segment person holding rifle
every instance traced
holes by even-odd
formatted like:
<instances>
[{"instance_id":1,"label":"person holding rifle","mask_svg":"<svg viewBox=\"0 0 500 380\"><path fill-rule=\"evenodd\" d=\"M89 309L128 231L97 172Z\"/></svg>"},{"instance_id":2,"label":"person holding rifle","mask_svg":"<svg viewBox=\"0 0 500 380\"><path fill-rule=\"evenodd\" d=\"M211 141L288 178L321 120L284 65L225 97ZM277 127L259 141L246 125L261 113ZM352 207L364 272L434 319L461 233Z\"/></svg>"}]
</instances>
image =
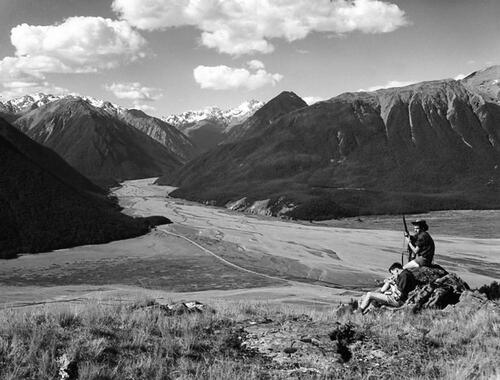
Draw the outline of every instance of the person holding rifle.
<instances>
[{"instance_id":1,"label":"person holding rifle","mask_svg":"<svg viewBox=\"0 0 500 380\"><path fill-rule=\"evenodd\" d=\"M405 233L405 237L410 255L410 261L402 267L405 269L415 268L425 266L431 266L435 251L435 245L433 240L429 233L427 232L429 228L425 220L421 219L417 219L416 221L412 222L415 234L411 237L409 233Z\"/></svg>"}]
</instances>

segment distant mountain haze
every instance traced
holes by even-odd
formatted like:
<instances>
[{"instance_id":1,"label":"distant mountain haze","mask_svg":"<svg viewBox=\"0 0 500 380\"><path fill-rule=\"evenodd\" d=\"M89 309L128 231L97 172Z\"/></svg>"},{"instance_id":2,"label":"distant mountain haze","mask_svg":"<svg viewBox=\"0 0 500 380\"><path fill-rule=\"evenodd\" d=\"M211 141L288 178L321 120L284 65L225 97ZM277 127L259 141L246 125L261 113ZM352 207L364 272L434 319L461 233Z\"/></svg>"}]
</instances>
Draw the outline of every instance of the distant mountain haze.
<instances>
[{"instance_id":1,"label":"distant mountain haze","mask_svg":"<svg viewBox=\"0 0 500 380\"><path fill-rule=\"evenodd\" d=\"M473 74L461 81L445 80L419 83L407 87L386 89L370 92L347 93L310 106L302 105L294 94L284 93L272 100L246 121L246 129L235 142L221 145L188 163L173 174L160 178L159 182L181 186L172 195L221 205L245 197L248 205L257 200L270 199L269 208L275 215L280 210L293 208L292 217L316 219L344 215L454 208L500 208L500 106L498 100L498 66ZM270 113L259 121L251 122L268 108ZM267 105L280 104L275 108Z\"/></svg>"},{"instance_id":2,"label":"distant mountain haze","mask_svg":"<svg viewBox=\"0 0 500 380\"><path fill-rule=\"evenodd\" d=\"M194 149L187 139L172 127L158 119L147 118L137 112L127 110L119 111L109 101L98 107L89 100L78 97L69 96L48 103L25 113L15 121L15 126L34 140L54 150L78 171L96 183L103 185L110 185L123 180L156 176L172 171L181 165L182 157L189 157ZM167 144L176 145L176 152L146 134L144 130L158 132L157 137Z\"/></svg>"},{"instance_id":3,"label":"distant mountain haze","mask_svg":"<svg viewBox=\"0 0 500 380\"><path fill-rule=\"evenodd\" d=\"M147 232L151 224L149 220L141 218L132 218L121 213L114 201L105 197L103 191L83 177L55 153L31 140L1 118L0 121L0 258L14 257L18 253L33 253L85 244L94 244L108 242L112 240L130 238Z\"/></svg>"}]
</instances>

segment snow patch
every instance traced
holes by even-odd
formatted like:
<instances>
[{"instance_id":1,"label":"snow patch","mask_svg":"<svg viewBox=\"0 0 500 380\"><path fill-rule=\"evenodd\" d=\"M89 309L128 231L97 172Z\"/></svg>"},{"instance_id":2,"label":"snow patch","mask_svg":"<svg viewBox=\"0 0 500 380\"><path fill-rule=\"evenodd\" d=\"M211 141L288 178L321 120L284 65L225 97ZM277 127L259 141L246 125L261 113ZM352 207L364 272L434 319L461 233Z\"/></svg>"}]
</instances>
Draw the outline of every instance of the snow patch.
<instances>
[{"instance_id":1,"label":"snow patch","mask_svg":"<svg viewBox=\"0 0 500 380\"><path fill-rule=\"evenodd\" d=\"M87 96L81 96L78 94L74 93L66 95L56 95L40 93L35 93L14 98L2 103L10 112L15 113L15 114L28 111L62 99L73 98L81 99L85 101L89 104L95 107L103 110L109 113L117 114L118 113L123 113L126 109L110 102Z\"/></svg>"},{"instance_id":2,"label":"snow patch","mask_svg":"<svg viewBox=\"0 0 500 380\"><path fill-rule=\"evenodd\" d=\"M204 121L214 121L224 126L224 131L227 132L234 126L241 123L253 114L264 105L264 103L256 100L252 100L244 102L237 107L226 110L222 110L217 107L209 107L199 110L192 110L184 112L180 114L174 114L161 118L166 122L176 127L181 127L185 125L194 124ZM194 125L191 129L197 128Z\"/></svg>"}]
</instances>

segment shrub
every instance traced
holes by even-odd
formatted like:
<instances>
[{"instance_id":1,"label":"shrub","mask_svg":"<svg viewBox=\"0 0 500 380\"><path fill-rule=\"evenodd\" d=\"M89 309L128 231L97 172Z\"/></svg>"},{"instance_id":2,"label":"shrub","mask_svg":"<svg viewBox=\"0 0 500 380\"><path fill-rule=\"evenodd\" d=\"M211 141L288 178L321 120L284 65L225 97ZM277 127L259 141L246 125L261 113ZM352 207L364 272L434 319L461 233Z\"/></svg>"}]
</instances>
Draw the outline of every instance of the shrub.
<instances>
[{"instance_id":1,"label":"shrub","mask_svg":"<svg viewBox=\"0 0 500 380\"><path fill-rule=\"evenodd\" d=\"M484 285L480 287L478 291L483 294L485 294L488 299L491 300L496 300L500 298L500 285L498 282L494 281L489 285Z\"/></svg>"}]
</instances>

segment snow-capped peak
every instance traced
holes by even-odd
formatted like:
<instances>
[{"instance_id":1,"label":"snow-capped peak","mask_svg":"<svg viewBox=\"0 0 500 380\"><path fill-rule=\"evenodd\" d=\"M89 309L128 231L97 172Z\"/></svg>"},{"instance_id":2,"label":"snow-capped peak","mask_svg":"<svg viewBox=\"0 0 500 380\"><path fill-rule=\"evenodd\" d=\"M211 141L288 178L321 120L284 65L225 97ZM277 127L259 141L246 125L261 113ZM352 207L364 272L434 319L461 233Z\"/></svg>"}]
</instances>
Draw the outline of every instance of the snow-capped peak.
<instances>
[{"instance_id":1,"label":"snow-capped peak","mask_svg":"<svg viewBox=\"0 0 500 380\"><path fill-rule=\"evenodd\" d=\"M240 123L249 117L265 104L264 103L256 100L249 100L251 101L246 101L237 107L226 110L222 110L217 107L206 107L200 110L193 110L184 112L180 114L175 114L162 118L166 122L177 127L181 127L186 125L208 120L216 121L222 124L227 128L230 128L235 125Z\"/></svg>"},{"instance_id":2,"label":"snow-capped peak","mask_svg":"<svg viewBox=\"0 0 500 380\"><path fill-rule=\"evenodd\" d=\"M82 96L76 93L74 93L63 95L56 95L40 93L29 94L11 99L6 101L0 102L0 104L10 112L15 113L23 113L61 99L72 98L78 98L97 108L101 109L107 112L116 113L121 112L126 109L122 107L107 101L102 100L87 96Z\"/></svg>"},{"instance_id":3,"label":"snow-capped peak","mask_svg":"<svg viewBox=\"0 0 500 380\"><path fill-rule=\"evenodd\" d=\"M56 96L49 94L38 93L34 94L30 94L14 98L3 102L4 107L6 107L10 112L17 113L26 111L35 108L39 107L54 101L62 98L62 96Z\"/></svg>"}]
</instances>

